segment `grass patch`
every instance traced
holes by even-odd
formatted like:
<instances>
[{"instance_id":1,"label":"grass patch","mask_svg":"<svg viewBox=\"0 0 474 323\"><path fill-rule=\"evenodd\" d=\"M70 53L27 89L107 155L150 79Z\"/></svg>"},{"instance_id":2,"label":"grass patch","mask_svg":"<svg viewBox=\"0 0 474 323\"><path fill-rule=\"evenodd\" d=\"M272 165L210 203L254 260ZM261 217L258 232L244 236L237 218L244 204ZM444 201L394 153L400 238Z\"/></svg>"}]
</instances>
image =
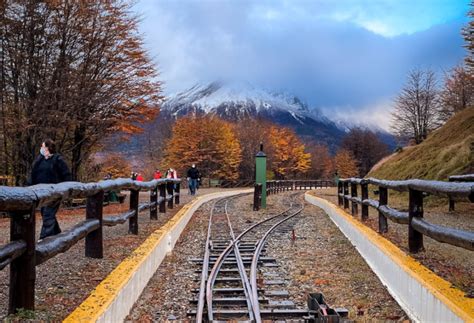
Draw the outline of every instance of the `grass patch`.
<instances>
[{"instance_id":1,"label":"grass patch","mask_svg":"<svg viewBox=\"0 0 474 323\"><path fill-rule=\"evenodd\" d=\"M367 176L383 179L401 180L414 178L436 180L447 180L450 175L466 174L474 172L474 108L468 108L452 117L447 123L437 130L432 133L426 140L417 146L407 147L401 151L394 154L376 169L370 172Z\"/></svg>"}]
</instances>

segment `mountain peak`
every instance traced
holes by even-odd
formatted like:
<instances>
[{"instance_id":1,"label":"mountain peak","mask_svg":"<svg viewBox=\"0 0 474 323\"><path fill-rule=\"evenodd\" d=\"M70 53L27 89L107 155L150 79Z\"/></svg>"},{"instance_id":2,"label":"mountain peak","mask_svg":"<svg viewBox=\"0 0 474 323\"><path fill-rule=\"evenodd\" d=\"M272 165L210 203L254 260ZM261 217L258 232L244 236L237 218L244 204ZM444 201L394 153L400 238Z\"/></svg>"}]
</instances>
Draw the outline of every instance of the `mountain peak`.
<instances>
[{"instance_id":1,"label":"mountain peak","mask_svg":"<svg viewBox=\"0 0 474 323\"><path fill-rule=\"evenodd\" d=\"M203 85L197 84L189 89L169 97L162 108L165 110L171 110L174 115L182 115L186 110L201 111L205 113L215 113L223 108L232 109L234 115L241 113L245 115L250 115L264 111L270 113L278 111L291 113L295 119L310 118L323 122L330 123L329 119L325 118L319 110L311 108L298 97L286 92L278 92L256 87L247 82L231 82L218 81Z\"/></svg>"}]
</instances>

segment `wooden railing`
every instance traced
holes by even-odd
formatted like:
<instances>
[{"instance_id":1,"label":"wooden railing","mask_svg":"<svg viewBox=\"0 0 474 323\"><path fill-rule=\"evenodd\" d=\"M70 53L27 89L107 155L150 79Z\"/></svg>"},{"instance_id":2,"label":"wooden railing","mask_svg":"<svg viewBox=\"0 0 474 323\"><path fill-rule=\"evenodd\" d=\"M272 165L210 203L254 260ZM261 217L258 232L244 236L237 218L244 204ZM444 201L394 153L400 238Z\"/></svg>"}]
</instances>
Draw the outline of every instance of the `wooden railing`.
<instances>
[{"instance_id":1,"label":"wooden railing","mask_svg":"<svg viewBox=\"0 0 474 323\"><path fill-rule=\"evenodd\" d=\"M382 180L371 178L366 179L350 178L340 180L338 184L338 204L345 209L349 209L349 202L351 202L351 212L353 216L358 215L358 206L361 205L361 220L367 220L369 213L369 206L378 210L378 224L379 232L384 233L388 231L387 219L397 223L408 225L408 237L409 251L415 253L423 249L423 234L437 241L474 251L474 232L447 227L431 223L423 219L423 198L428 195L443 196L453 200L467 200L474 203L474 183L461 183L421 180L416 179L399 181ZM400 192L409 192L408 212L403 212L388 206L388 189ZM369 199L368 184L378 186L379 200ZM358 185L361 189L361 196L358 195Z\"/></svg>"},{"instance_id":2,"label":"wooden railing","mask_svg":"<svg viewBox=\"0 0 474 323\"><path fill-rule=\"evenodd\" d=\"M447 179L451 182L470 182L474 183L474 174L467 174L465 175L455 175L449 176L449 179ZM453 199L449 198L449 211L454 211L455 209L455 202Z\"/></svg>"},{"instance_id":3,"label":"wooden railing","mask_svg":"<svg viewBox=\"0 0 474 323\"><path fill-rule=\"evenodd\" d=\"M7 312L14 313L19 308L34 310L34 295L36 274L35 267L40 264L69 249L79 241L85 237L85 256L93 258L103 258L103 226L112 226L129 221L129 233L138 235L138 213L149 208L150 219L156 220L158 211L164 213L167 207L171 209L174 203L179 204L180 179L164 179L147 182L139 182L128 179L105 180L97 183L66 182L58 184L43 184L27 187L14 187L0 186L0 212L8 212L11 220L10 243L0 247L0 271L10 263L9 307ZM37 208L55 202L73 198L87 198L85 220L66 231L54 236L46 238L37 244L35 233L35 212ZM119 215L103 217L103 209L104 191L130 190L130 206L128 211ZM150 203L139 204L139 191L150 191Z\"/></svg>"},{"instance_id":4,"label":"wooden railing","mask_svg":"<svg viewBox=\"0 0 474 323\"><path fill-rule=\"evenodd\" d=\"M319 188L326 188L334 186L334 182L329 180L277 180L275 181L267 181L266 186L266 190L268 195L286 191L301 190L307 190Z\"/></svg>"}]
</instances>

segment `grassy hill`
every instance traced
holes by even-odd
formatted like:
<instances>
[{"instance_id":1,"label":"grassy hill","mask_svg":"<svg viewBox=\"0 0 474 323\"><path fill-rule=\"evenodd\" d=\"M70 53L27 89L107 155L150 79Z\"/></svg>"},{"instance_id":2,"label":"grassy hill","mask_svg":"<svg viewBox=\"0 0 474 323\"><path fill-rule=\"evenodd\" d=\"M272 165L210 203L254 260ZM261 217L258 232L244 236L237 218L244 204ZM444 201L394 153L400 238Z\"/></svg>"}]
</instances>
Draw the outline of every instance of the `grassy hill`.
<instances>
[{"instance_id":1,"label":"grassy hill","mask_svg":"<svg viewBox=\"0 0 474 323\"><path fill-rule=\"evenodd\" d=\"M474 108L469 108L455 115L444 125L432 133L425 141L418 145L410 147L405 147L402 152L395 153L375 166L367 176L383 179L406 179L417 178L422 179L445 180L451 175L474 173Z\"/></svg>"}]
</instances>

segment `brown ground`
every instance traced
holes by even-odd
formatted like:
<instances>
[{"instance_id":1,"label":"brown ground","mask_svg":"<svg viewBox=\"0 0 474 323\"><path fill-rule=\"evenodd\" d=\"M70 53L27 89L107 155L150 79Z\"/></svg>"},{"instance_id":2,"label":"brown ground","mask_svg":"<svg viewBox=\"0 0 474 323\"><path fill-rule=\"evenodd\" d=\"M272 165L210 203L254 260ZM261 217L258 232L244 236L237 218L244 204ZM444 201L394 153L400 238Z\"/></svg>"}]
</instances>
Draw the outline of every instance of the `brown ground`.
<instances>
[{"instance_id":1,"label":"brown ground","mask_svg":"<svg viewBox=\"0 0 474 323\"><path fill-rule=\"evenodd\" d=\"M307 203L305 210L287 224L295 230L296 240L292 241L290 232L274 233L267 246L267 254L275 258L280 265L277 272L289 282L283 287L290 292L290 299L294 301L299 308L306 308L306 296L308 292L323 292L328 303L335 307L346 307L350 313L350 318L359 321L376 320L405 320L407 316L391 296L355 249L323 211ZM208 204L198 210L183 233L171 254L167 256L128 316L128 321L162 321L168 319L187 320L186 311L196 308L188 302L195 296L190 290L198 288L200 274L194 271L200 267L193 264L189 259L203 256L210 205ZM236 234L256 221L282 210L284 198L290 192L269 196L267 210L252 212L252 196L240 197L231 204L230 215Z\"/></svg>"},{"instance_id":2,"label":"brown ground","mask_svg":"<svg viewBox=\"0 0 474 323\"><path fill-rule=\"evenodd\" d=\"M181 197L181 205L171 210L167 209L167 213L158 215L158 221L150 221L148 211L142 212L139 217L139 235L128 235L128 222L118 226L104 228L104 259L93 259L84 257L84 239L66 252L55 257L37 267L36 286L36 311L32 313L28 311L23 312L16 318L33 318L43 320L60 320L64 318L83 301L96 286L123 260L147 238L150 234L169 220L179 209L182 205L190 201L191 197L183 189ZM58 217L62 230L66 230L81 221L85 218L85 209L63 210L58 211ZM7 313L8 301L9 267L0 272L0 318L4 318ZM0 221L0 245L6 244L9 240L9 232L10 228L9 219L3 217ZM128 197L124 204L115 204L104 207L104 215L115 214L128 210ZM149 193L143 192L140 196L140 202L149 201ZM37 237L41 227L41 216L37 213ZM201 189L198 194L210 193L216 189Z\"/></svg>"},{"instance_id":3,"label":"brown ground","mask_svg":"<svg viewBox=\"0 0 474 323\"><path fill-rule=\"evenodd\" d=\"M466 293L466 297L474 297L474 252L462 248L440 243L430 238L425 236L424 241L425 251L410 255L437 274L451 283ZM428 198L424 206L424 218L433 223L446 226L470 231L474 231L474 204L466 202L458 202L455 207L456 211L452 212L448 212L448 199ZM408 253L408 226L388 221L389 230L384 236L403 250ZM401 211L408 211L408 200L406 194L394 193L390 193L388 203L390 207L395 208ZM314 191L319 196L328 200L337 205L337 188L331 188L327 189ZM369 207L369 218L365 223L374 230L378 231L378 212L374 209ZM378 199L373 195L373 190L370 191L371 198Z\"/></svg>"}]
</instances>

